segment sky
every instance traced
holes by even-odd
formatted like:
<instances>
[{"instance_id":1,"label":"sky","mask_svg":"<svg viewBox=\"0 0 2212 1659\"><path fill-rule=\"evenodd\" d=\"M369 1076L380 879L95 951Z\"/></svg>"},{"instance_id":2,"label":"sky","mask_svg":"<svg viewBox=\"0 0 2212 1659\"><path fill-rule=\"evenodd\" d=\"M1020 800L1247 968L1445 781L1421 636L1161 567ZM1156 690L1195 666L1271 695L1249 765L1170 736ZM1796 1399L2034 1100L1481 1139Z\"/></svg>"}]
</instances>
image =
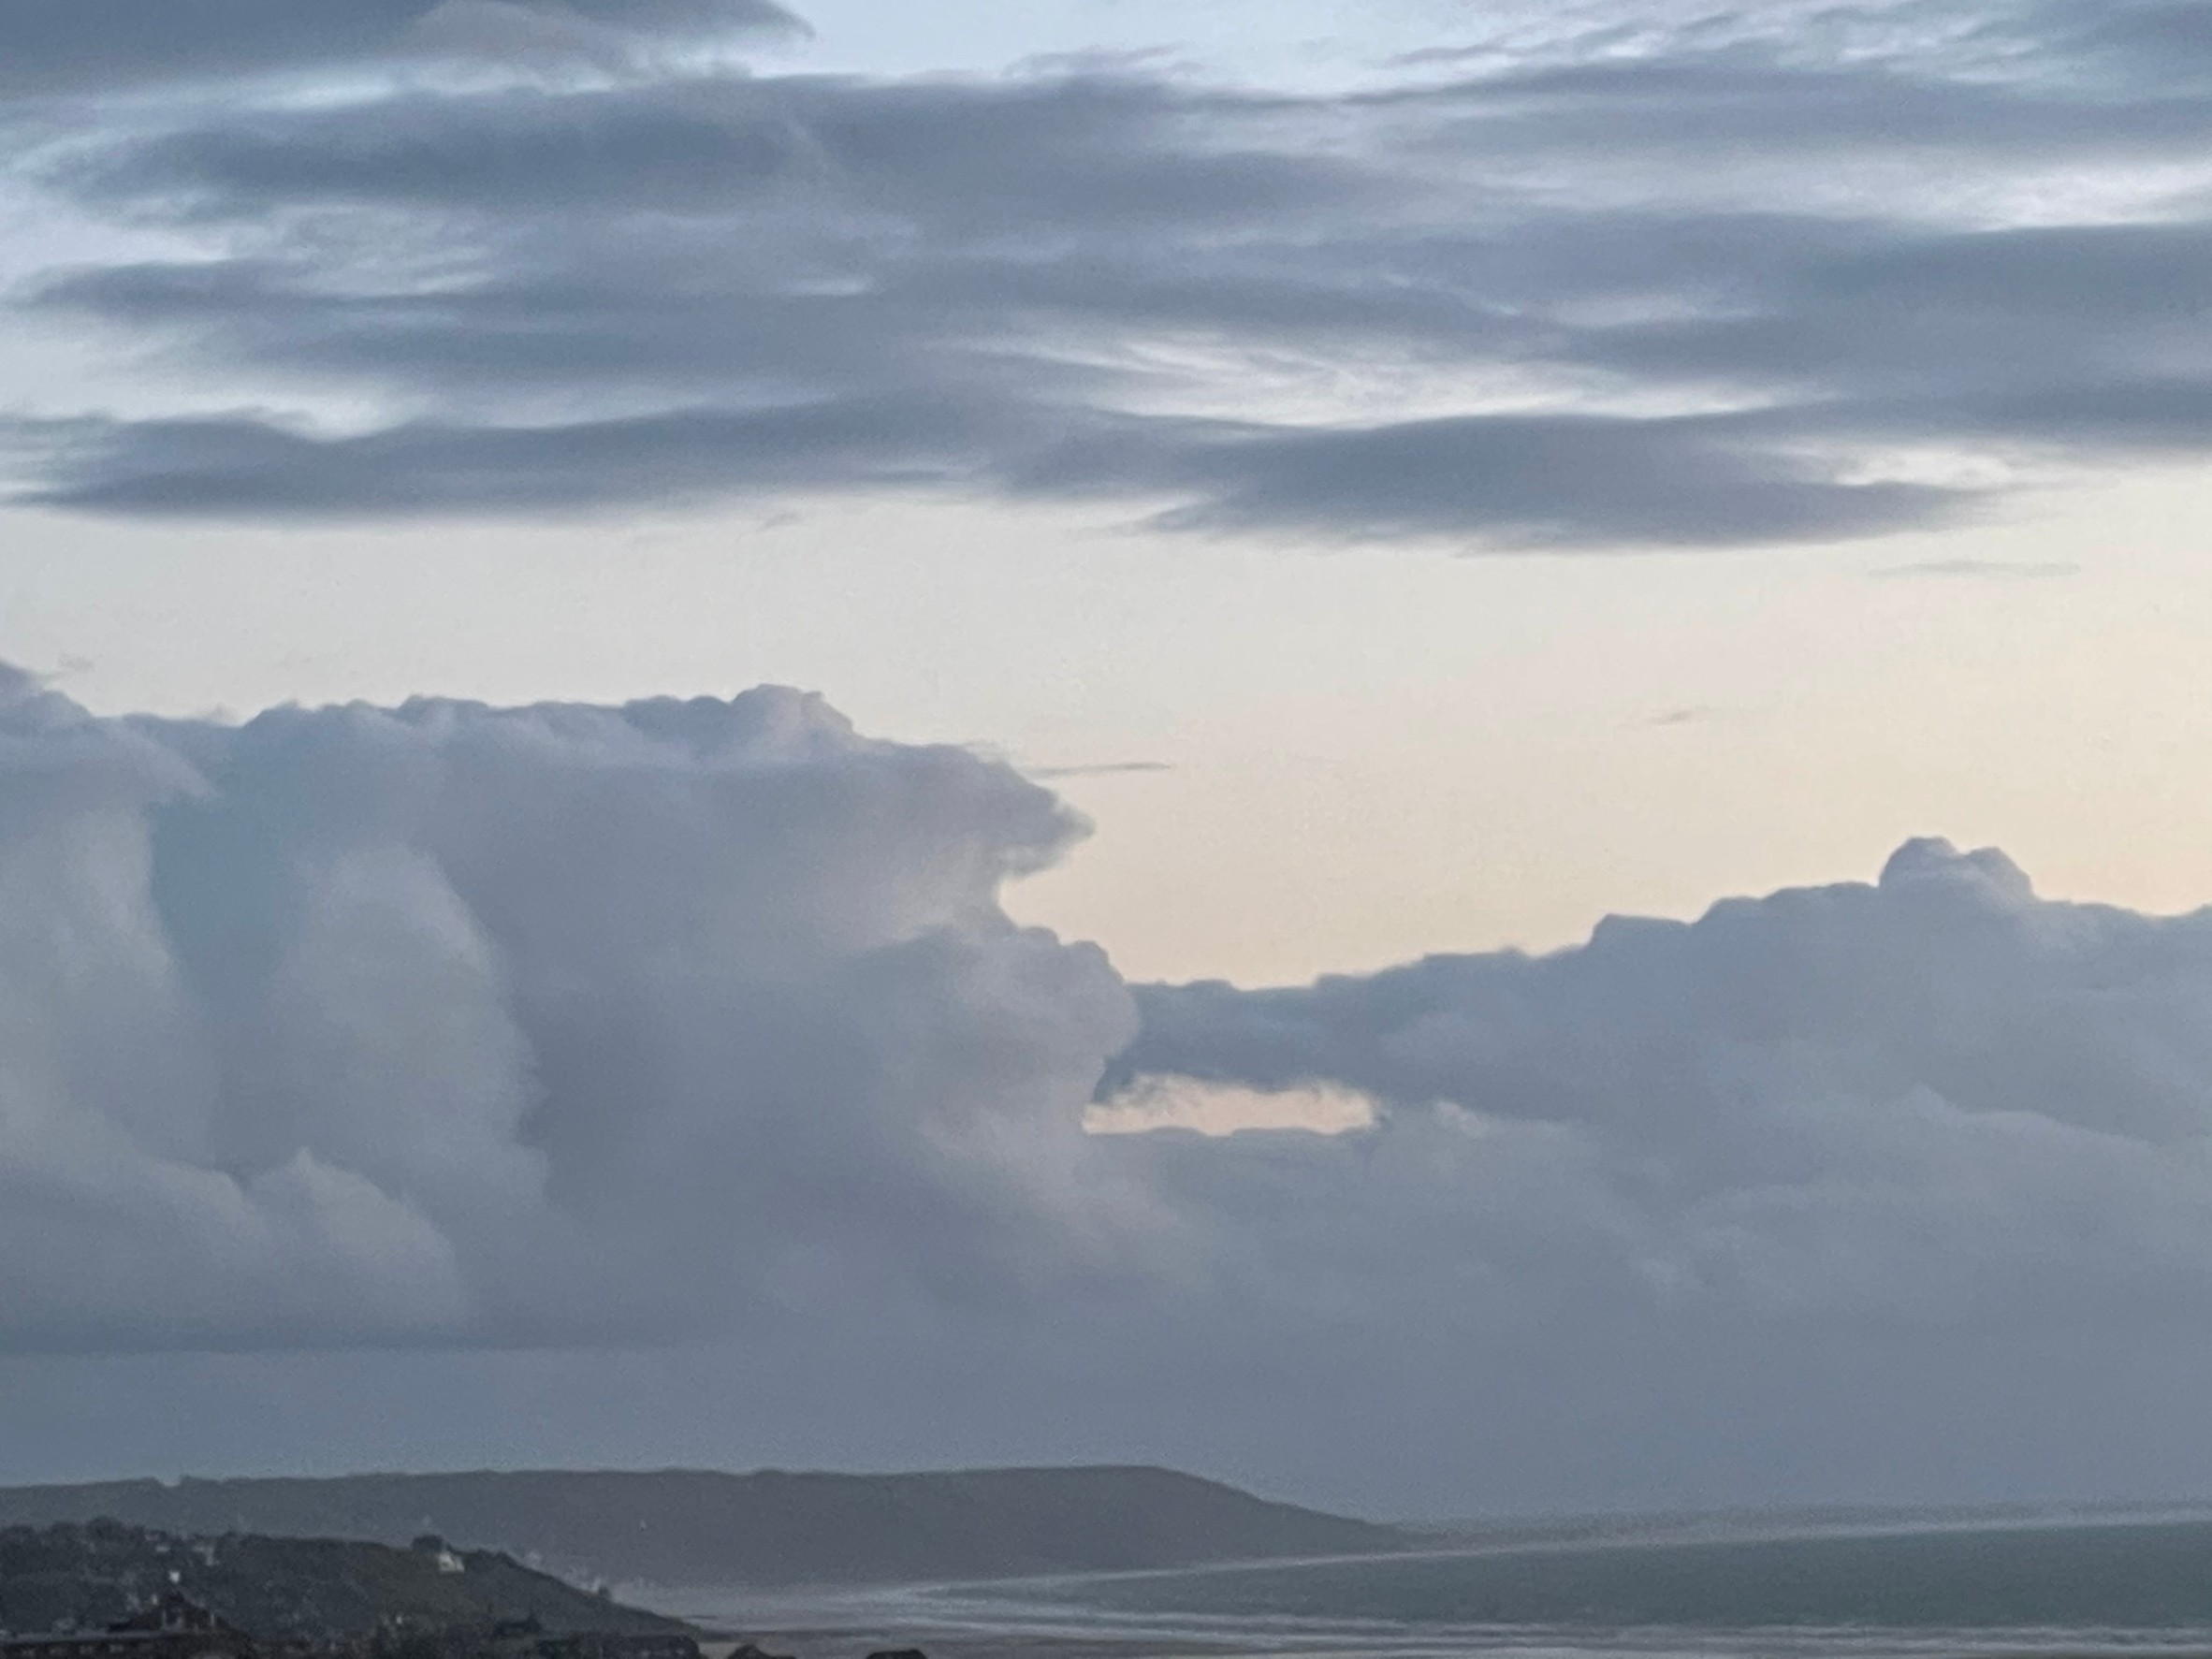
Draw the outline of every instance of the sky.
<instances>
[{"instance_id":1,"label":"sky","mask_svg":"<svg viewBox=\"0 0 2212 1659\"><path fill-rule=\"evenodd\" d=\"M2212 509L2212 7L2169 0L1869 0L1856 4L886 0L0 0L0 1479L489 1464L910 1465L1153 1459L1376 1515L2212 1493L2195 1387L2212 1343L2212 784L2205 781Z\"/></svg>"}]
</instances>

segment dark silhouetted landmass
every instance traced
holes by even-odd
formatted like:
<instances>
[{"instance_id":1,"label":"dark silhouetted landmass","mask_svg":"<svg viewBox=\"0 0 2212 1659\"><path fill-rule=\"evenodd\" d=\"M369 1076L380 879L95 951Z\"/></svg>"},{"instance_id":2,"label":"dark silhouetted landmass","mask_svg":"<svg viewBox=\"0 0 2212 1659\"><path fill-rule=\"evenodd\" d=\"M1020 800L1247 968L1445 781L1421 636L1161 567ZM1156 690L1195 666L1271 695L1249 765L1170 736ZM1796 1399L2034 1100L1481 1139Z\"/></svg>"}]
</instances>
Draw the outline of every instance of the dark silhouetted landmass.
<instances>
[{"instance_id":1,"label":"dark silhouetted landmass","mask_svg":"<svg viewBox=\"0 0 2212 1659\"><path fill-rule=\"evenodd\" d=\"M399 1626L429 1630L480 1629L529 1620L548 1635L646 1636L682 1632L679 1623L587 1593L494 1551L392 1547L371 1542L239 1535L195 1538L103 1521L82 1524L0 1529L0 1627L21 1634L52 1630L65 1624L94 1631L116 1623L159 1596L175 1590L251 1636L348 1638Z\"/></svg>"},{"instance_id":2,"label":"dark silhouetted landmass","mask_svg":"<svg viewBox=\"0 0 2212 1659\"><path fill-rule=\"evenodd\" d=\"M1408 1545L1399 1530L1262 1500L1219 1483L1152 1467L1092 1467L874 1476L778 1473L488 1473L297 1479L149 1481L0 1490L0 1525L111 1518L177 1533L248 1532L284 1536L356 1538L398 1544L429 1532L471 1548L505 1550L569 1577L674 1585L783 1586L935 1581L1065 1572L1136 1570L1232 1561L1383 1552Z\"/></svg>"}]
</instances>

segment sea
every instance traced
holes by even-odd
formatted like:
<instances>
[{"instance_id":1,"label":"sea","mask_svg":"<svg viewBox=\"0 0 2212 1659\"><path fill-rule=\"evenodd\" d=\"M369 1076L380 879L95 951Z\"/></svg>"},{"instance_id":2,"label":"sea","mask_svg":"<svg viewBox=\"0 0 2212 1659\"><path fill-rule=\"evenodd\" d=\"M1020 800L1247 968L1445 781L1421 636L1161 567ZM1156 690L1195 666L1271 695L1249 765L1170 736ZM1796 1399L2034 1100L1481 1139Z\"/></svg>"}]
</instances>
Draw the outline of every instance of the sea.
<instances>
[{"instance_id":1,"label":"sea","mask_svg":"<svg viewBox=\"0 0 2212 1659\"><path fill-rule=\"evenodd\" d=\"M2212 1657L2212 1515L2153 1519L1837 1524L1794 1531L1707 1522L1598 1535L1455 1537L1434 1549L1388 1555L822 1593L657 1592L658 1605L806 1659L842 1659L882 1646L920 1646L935 1659L1260 1655L1447 1659L1483 1654L1525 1659L2038 1659Z\"/></svg>"}]
</instances>

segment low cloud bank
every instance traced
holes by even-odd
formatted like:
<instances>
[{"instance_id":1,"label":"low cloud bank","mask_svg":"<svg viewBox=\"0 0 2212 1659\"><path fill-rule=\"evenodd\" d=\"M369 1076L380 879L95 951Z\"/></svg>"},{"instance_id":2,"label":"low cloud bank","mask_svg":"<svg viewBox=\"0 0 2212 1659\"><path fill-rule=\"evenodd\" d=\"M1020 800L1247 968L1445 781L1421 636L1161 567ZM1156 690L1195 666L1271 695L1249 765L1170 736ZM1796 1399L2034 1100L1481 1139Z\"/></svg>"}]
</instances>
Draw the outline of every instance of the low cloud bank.
<instances>
[{"instance_id":1,"label":"low cloud bank","mask_svg":"<svg viewBox=\"0 0 2212 1659\"><path fill-rule=\"evenodd\" d=\"M1238 1090L1355 1089L1375 1105L1374 1129L1271 1149L1264 1182L1237 1160L1177 1143L1161 1157L1163 1178L1256 1229L1283 1213L1287 1182L1316 1224L1291 1236L1312 1277L1338 1267L1348 1237L1373 1260L1374 1292L1407 1317L1581 1319L1608 1305L1623 1315L2004 1324L2131 1308L2212 1311L2212 914L2159 920L2115 909L2045 902L2002 854L1915 840L1894 856L1879 881L1726 901L1692 924L1611 918L1584 947L1538 959L1509 953L1432 959L1380 974L1268 992L1215 984L1140 989L1144 1035L1117 1063L1110 1094L1160 1076Z\"/></svg>"},{"instance_id":2,"label":"low cloud bank","mask_svg":"<svg viewBox=\"0 0 2212 1659\"><path fill-rule=\"evenodd\" d=\"M442 702L269 712L241 725L95 718L21 676L0 704L0 1330L12 1350L582 1344L627 1346L798 1331L863 1355L877 1333L978 1320L1011 1332L1096 1316L1139 1358L1151 1344L1251 1354L1297 1341L1450 1348L1567 1329L1589 1342L1673 1320L2001 1326L2212 1311L2212 922L2044 901L2002 855L1912 842L1875 882L1726 901L1693 924L1611 919L1572 952L1448 957L1301 989L1124 985L1100 952L1010 923L1000 884L1063 854L1082 826L1044 788L970 752L866 740L816 698L768 688L728 701L500 709Z\"/></svg>"}]
</instances>

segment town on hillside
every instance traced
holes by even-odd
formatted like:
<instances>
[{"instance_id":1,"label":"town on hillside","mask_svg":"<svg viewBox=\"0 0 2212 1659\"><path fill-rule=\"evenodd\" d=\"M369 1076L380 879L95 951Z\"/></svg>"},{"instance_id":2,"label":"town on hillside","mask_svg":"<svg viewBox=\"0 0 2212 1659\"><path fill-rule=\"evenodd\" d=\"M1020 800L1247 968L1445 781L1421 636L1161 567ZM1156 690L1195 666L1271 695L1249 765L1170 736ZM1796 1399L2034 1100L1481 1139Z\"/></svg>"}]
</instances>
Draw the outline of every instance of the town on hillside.
<instances>
[{"instance_id":1,"label":"town on hillside","mask_svg":"<svg viewBox=\"0 0 2212 1659\"><path fill-rule=\"evenodd\" d=\"M359 1541L231 1535L211 1538L187 1537L103 1521L0 1529L0 1659L779 1659L749 1643L712 1640L680 1621L621 1604L604 1589L581 1590L496 1551L457 1550L434 1534L420 1536L405 1549ZM909 1651L870 1659L923 1659Z\"/></svg>"}]
</instances>

